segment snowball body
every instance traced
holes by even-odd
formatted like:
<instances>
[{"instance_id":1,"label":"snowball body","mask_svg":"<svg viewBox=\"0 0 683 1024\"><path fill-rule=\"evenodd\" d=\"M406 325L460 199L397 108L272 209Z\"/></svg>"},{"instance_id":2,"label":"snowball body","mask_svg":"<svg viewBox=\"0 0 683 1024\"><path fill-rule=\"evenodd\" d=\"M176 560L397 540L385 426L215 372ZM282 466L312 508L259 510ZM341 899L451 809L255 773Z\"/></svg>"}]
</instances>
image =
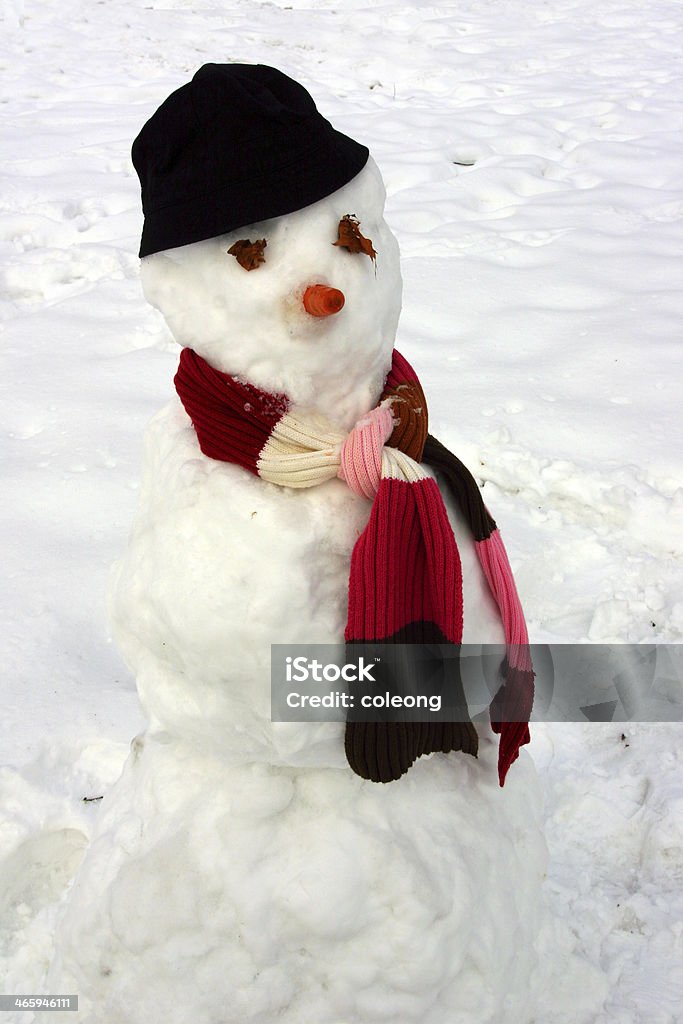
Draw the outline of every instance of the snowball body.
<instances>
[{"instance_id":1,"label":"snowball body","mask_svg":"<svg viewBox=\"0 0 683 1024\"><path fill-rule=\"evenodd\" d=\"M460 754L424 757L399 781L381 786L354 776L343 757L343 724L270 722L270 644L339 642L344 632L350 554L371 507L338 480L302 492L278 488L233 465L205 458L183 408L174 400L151 424L147 435L144 486L128 550L116 570L111 605L115 636L135 676L151 726L135 743L118 785L106 796L95 837L74 885L61 922L53 991L79 991L86 1024L212 1024L303 1024L521 1024L525 1019L545 857L536 774L524 750L501 791L496 772L497 740L483 725L479 760ZM144 259L143 287L181 345L190 346L214 366L322 414L345 430L377 403L390 362L402 297L398 247L383 217L384 187L373 161L340 192L295 214ZM501 643L502 629L466 527L449 501L448 508L463 563L464 641ZM344 310L321 320L307 315L300 298L312 282L343 290ZM377 260L334 246L339 219L352 213L377 251ZM247 273L227 249L242 239L266 238L265 263Z\"/></svg>"}]
</instances>

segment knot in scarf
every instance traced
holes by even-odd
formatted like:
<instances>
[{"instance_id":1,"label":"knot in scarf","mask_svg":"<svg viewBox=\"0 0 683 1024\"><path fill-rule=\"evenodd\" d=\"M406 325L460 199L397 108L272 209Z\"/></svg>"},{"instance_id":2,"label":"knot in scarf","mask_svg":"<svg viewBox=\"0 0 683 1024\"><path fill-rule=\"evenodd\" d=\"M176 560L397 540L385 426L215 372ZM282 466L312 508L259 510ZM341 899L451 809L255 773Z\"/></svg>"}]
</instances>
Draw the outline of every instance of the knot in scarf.
<instances>
[{"instance_id":1,"label":"knot in scarf","mask_svg":"<svg viewBox=\"0 0 683 1024\"><path fill-rule=\"evenodd\" d=\"M351 555L346 643L462 643L462 576L457 546L437 481L420 466L424 461L442 476L470 526L479 560L501 615L507 646L504 682L491 704L492 729L500 735L498 771L501 786L522 745L530 741L528 725L533 699L533 676L524 617L500 533L482 501L477 483L461 462L428 433L427 404L416 373L396 350L379 405L360 419L347 434L319 414L293 409L286 395L268 393L217 370L188 348L183 349L174 385L195 428L201 451L209 457L235 463L274 484L296 488L312 487L339 476L358 494L373 502L367 526L356 543ZM344 747L350 767L364 778L384 783L401 777L422 754L461 750L476 756L479 738L472 722L348 722Z\"/></svg>"},{"instance_id":2,"label":"knot in scarf","mask_svg":"<svg viewBox=\"0 0 683 1024\"><path fill-rule=\"evenodd\" d=\"M379 489L381 481L384 446L393 432L394 422L390 404L382 403L354 426L342 443L340 450L340 467L337 474L359 496L373 499Z\"/></svg>"}]
</instances>

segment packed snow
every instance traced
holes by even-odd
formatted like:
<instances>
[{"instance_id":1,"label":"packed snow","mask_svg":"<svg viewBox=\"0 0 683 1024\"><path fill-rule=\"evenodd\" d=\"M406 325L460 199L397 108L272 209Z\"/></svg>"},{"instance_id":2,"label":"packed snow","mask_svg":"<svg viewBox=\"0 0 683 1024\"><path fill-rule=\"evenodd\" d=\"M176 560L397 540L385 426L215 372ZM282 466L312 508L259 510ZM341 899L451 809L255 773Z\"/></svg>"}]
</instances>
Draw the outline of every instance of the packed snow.
<instances>
[{"instance_id":1,"label":"packed snow","mask_svg":"<svg viewBox=\"0 0 683 1024\"><path fill-rule=\"evenodd\" d=\"M676 2L556 0L425 5L174 2L137 8L109 2L89 7L46 0L39 5L10 4L5 14L1 309L5 343L3 417L5 563L3 728L0 835L0 992L47 992L62 901L94 831L133 825L111 794L134 737L146 727L133 680L110 641L105 601L111 564L121 556L138 501L144 425L170 398L178 350L163 320L142 297L136 253L141 225L138 184L129 159L130 142L158 104L207 60L271 63L305 84L335 126L369 145L388 188L386 217L401 246L404 296L397 344L419 371L430 402L432 430L473 469L502 528L534 640L680 642L683 622L678 326L681 303L676 266L682 240L680 52L683 12ZM557 926L540 934L541 967L534 978L537 1022L668 1024L681 1019L683 934L680 727L624 724L536 726L531 750L544 790L548 866L543 891ZM139 764L154 765L178 799L179 845L189 840L194 824L207 837L232 798L207 771L173 788L184 763L179 746L159 744L145 760L136 744L119 792ZM145 969L160 986L194 909L181 883L150 934L139 936ZM463 791L442 794L452 813L483 828L492 805L465 781ZM514 819L526 783L534 801L533 767L524 757L500 796L500 813ZM329 920L304 922L310 933L338 943L359 919L340 905L334 934ZM463 889L472 894L479 859L463 834ZM462 1020L486 1019L487 1005L469 1009L484 986L462 994ZM192 853L210 883L217 869L211 842ZM516 911L533 933L534 895L529 887ZM485 962L518 941L505 934L480 951ZM156 852L162 878L168 858L189 858L187 849ZM483 889L474 892L484 918L497 916ZM357 823L339 815L349 843ZM245 797L264 789L244 779ZM283 974L264 993L282 992ZM156 783L148 772L136 792ZM277 870L298 872L295 858ZM358 953L345 966L362 971Z\"/></svg>"}]
</instances>

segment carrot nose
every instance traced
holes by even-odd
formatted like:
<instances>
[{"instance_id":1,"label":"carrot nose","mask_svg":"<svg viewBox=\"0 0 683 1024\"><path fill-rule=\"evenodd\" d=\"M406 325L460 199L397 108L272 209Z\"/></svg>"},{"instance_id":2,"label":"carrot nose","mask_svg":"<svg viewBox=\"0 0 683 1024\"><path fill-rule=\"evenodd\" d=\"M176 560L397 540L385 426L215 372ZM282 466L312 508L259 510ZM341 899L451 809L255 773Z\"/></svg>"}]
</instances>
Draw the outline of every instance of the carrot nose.
<instances>
[{"instance_id":1,"label":"carrot nose","mask_svg":"<svg viewBox=\"0 0 683 1024\"><path fill-rule=\"evenodd\" d=\"M342 291L322 284L315 284L306 288L303 297L303 304L307 312L313 316L323 318L339 312L345 304L345 297Z\"/></svg>"}]
</instances>

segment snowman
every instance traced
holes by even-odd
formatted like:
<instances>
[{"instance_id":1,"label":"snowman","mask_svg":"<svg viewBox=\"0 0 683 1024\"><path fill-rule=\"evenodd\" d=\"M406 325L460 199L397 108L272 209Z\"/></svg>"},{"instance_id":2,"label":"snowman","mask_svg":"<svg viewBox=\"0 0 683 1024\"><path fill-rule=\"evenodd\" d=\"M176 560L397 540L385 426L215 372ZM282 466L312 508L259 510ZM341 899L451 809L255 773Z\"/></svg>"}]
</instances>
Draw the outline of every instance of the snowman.
<instances>
[{"instance_id":1,"label":"snowman","mask_svg":"<svg viewBox=\"0 0 683 1024\"><path fill-rule=\"evenodd\" d=\"M488 724L456 723L434 730L367 723L271 721L270 660L271 644L334 644L365 639L515 644L519 607L497 531L459 464L427 434L425 401L414 370L393 350L402 295L397 243L384 219L383 180L367 149L331 128L302 87L272 67L212 64L169 97L143 129L132 150L143 193L142 283L147 300L160 311L182 350L174 399L148 427L141 503L127 552L116 569L111 608L116 639L136 679L150 727L134 741L121 778L105 798L92 842L62 911L51 990L79 992L82 1024L508 1024L532 1020L528 986L536 963L545 854L537 779L522 736L500 726L500 743ZM498 783L515 760L504 789Z\"/></svg>"}]
</instances>

